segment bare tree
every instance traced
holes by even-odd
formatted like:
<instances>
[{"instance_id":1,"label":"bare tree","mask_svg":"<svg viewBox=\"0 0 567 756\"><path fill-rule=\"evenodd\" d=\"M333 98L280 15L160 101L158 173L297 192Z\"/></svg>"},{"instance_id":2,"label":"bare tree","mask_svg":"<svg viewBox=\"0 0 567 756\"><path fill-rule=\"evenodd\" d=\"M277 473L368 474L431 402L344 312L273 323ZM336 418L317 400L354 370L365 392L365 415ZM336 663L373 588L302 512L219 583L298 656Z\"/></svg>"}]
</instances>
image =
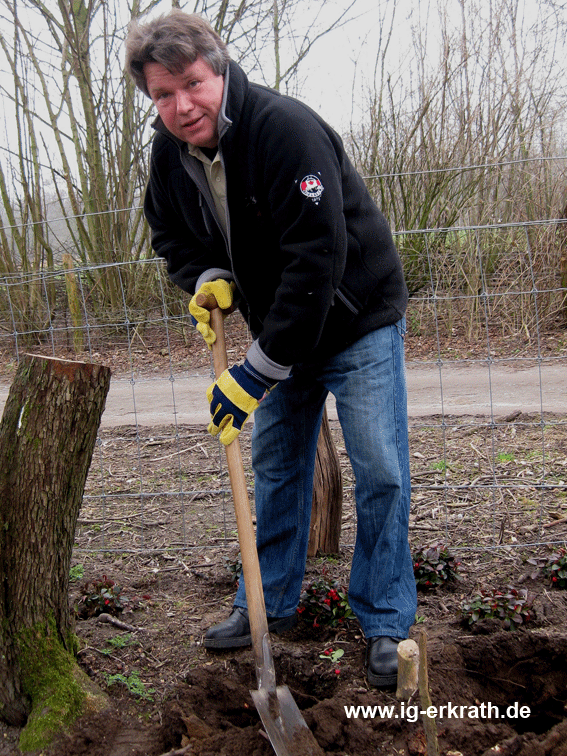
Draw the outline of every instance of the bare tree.
<instances>
[{"instance_id":1,"label":"bare tree","mask_svg":"<svg viewBox=\"0 0 567 756\"><path fill-rule=\"evenodd\" d=\"M124 23L110 3L80 0L72 4L59 0L48 7L40 0L3 0L5 28L13 30L10 38L0 33L0 44L13 78L0 87L4 100L11 102L15 138L9 142L14 157L11 177L0 171L0 189L10 229L2 229L0 269L7 273L33 271L60 265L62 252L70 253L76 263L102 264L140 258L147 249L147 233L140 208L134 210L145 184L148 105L134 95L133 84L121 75L121 43L124 33ZM102 309L116 309L121 303L116 273L102 269L91 277L92 297ZM39 322L46 316L32 296L15 307L24 324ZM133 0L129 11L135 15L155 6L157 0ZM63 231L48 222L56 214L66 219Z\"/></svg>"},{"instance_id":2,"label":"bare tree","mask_svg":"<svg viewBox=\"0 0 567 756\"><path fill-rule=\"evenodd\" d=\"M425 287L456 291L476 296L490 275L494 275L504 259L496 246L479 254L474 238L468 245L446 233L412 234L417 229L441 229L461 225L481 225L559 217L565 202L565 164L552 158L564 152L560 129L566 105L562 74L564 55L561 35L549 16L521 0L493 0L487 13L486 3L460 0L458 6L438 2L436 18L414 20L410 50L403 50L404 59L391 56L390 41L395 19L390 16L378 41L376 76L368 95L368 118L352 127L349 140L353 156L375 196L397 230L408 232L397 237L411 290L415 292ZM540 246L531 240L536 254Z\"/></svg>"}]
</instances>

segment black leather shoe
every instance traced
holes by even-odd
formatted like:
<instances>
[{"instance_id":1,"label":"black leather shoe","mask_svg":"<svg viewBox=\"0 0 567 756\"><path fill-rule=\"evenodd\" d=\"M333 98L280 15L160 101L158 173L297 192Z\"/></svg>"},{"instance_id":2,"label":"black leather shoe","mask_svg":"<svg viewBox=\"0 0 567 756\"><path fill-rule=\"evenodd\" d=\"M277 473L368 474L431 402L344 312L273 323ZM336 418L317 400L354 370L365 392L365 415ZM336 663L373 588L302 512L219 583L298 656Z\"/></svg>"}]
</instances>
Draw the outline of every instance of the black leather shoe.
<instances>
[{"instance_id":1,"label":"black leather shoe","mask_svg":"<svg viewBox=\"0 0 567 756\"><path fill-rule=\"evenodd\" d=\"M397 681L398 662L397 655L397 648L402 639L378 636L369 638L367 642L366 662L367 666L367 677L370 684L376 687L384 688L396 685Z\"/></svg>"},{"instance_id":2,"label":"black leather shoe","mask_svg":"<svg viewBox=\"0 0 567 756\"><path fill-rule=\"evenodd\" d=\"M228 619L210 628L205 635L204 644L205 648L215 648L220 649L241 647L252 645L248 613L246 609L235 607ZM268 618L268 629L270 633L281 633L294 627L297 622L297 614L288 617L278 618Z\"/></svg>"}]
</instances>

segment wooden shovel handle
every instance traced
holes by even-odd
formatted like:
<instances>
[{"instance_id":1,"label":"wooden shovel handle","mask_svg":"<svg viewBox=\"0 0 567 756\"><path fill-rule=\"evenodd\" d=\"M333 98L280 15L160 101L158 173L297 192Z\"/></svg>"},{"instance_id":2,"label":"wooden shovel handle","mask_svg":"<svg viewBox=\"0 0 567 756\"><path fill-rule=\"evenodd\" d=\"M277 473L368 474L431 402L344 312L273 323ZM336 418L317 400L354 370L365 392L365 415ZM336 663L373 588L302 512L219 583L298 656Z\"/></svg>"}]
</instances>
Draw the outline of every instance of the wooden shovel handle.
<instances>
[{"instance_id":1,"label":"wooden shovel handle","mask_svg":"<svg viewBox=\"0 0 567 756\"><path fill-rule=\"evenodd\" d=\"M264 668L267 661L263 650L265 637L268 632L268 627L257 550L240 446L238 437L232 443L225 447L226 457L234 503L245 585L251 632L257 670ZM224 328L224 318L221 310L217 307L215 297L206 298L215 302L211 312L211 326L216 335L216 339L212 346L215 375L217 379L228 366ZM199 306L206 306L198 301Z\"/></svg>"},{"instance_id":2,"label":"wooden shovel handle","mask_svg":"<svg viewBox=\"0 0 567 756\"><path fill-rule=\"evenodd\" d=\"M195 302L198 306L211 311L218 308L218 305L214 294L197 294Z\"/></svg>"}]
</instances>

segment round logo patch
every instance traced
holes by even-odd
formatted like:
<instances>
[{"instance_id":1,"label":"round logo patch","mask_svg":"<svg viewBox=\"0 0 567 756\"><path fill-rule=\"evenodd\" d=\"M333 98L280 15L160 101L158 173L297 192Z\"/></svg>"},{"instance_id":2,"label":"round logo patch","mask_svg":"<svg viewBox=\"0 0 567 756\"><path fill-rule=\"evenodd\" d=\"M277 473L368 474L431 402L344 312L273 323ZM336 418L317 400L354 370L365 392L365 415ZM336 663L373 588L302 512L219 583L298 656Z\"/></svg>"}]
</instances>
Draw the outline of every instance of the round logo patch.
<instances>
[{"instance_id":1,"label":"round logo patch","mask_svg":"<svg viewBox=\"0 0 567 756\"><path fill-rule=\"evenodd\" d=\"M301 180L300 187L301 191L304 195L317 203L323 192L324 188L318 177L314 175L308 175Z\"/></svg>"}]
</instances>

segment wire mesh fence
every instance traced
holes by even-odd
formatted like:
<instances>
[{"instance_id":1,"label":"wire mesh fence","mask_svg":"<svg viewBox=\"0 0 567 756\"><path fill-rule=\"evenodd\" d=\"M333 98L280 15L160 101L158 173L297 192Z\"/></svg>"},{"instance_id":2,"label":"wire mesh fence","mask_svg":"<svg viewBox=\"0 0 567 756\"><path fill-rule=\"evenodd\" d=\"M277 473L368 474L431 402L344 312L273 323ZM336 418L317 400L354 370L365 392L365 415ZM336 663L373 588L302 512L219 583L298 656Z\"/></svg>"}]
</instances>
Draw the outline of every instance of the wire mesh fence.
<instances>
[{"instance_id":1,"label":"wire mesh fence","mask_svg":"<svg viewBox=\"0 0 567 756\"><path fill-rule=\"evenodd\" d=\"M410 532L412 542L440 542L460 549L489 550L547 545L567 542L567 292L565 286L566 222L552 220L545 222L426 230L396 234L412 291L407 317L407 357L413 499ZM123 552L161 552L224 546L236 540L236 528L222 449L206 432L207 407L203 391L213 377L209 353L191 327L184 296L170 285L162 260L152 259L113 265L74 267L0 277L0 349L3 355L2 392L4 399L18 360L24 352L105 363L114 370L77 532L76 548L83 551ZM329 404L332 431L343 471L344 495L342 540L346 549L353 546L356 526L352 475L331 400ZM237 315L226 320L230 358L241 358L249 338ZM252 502L253 480L250 468L250 426L241 435ZM113 286L112 307L104 292Z\"/></svg>"}]
</instances>

